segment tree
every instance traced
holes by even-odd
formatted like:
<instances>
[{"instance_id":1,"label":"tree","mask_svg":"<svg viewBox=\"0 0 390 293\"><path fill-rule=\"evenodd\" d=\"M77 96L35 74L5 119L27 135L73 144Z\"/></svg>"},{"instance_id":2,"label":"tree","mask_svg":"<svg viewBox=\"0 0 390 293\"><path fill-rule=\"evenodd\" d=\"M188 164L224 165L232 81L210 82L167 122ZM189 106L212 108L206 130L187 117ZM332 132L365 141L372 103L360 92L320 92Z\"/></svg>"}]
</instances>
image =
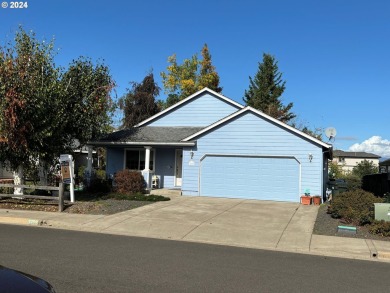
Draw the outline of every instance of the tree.
<instances>
[{"instance_id":1,"label":"tree","mask_svg":"<svg viewBox=\"0 0 390 293\"><path fill-rule=\"evenodd\" d=\"M56 160L61 153L71 151L76 147L73 143L74 139L78 139L82 144L103 132L109 123L113 107L110 93L114 85L107 66L100 64L94 66L90 60L83 58L73 61L66 72L54 63L55 52L53 40L47 43L38 41L33 32L28 33L21 28L16 34L14 43L10 42L0 49L0 131L4 139L0 146L0 162L7 162L12 170L18 170L18 177L22 177L22 169L36 168L38 161L49 164Z\"/></svg>"},{"instance_id":2,"label":"tree","mask_svg":"<svg viewBox=\"0 0 390 293\"><path fill-rule=\"evenodd\" d=\"M199 85L200 89L207 87L214 91L219 93L222 92L222 87L219 86L219 81L220 81L218 73L216 72L216 68L212 65L211 56L207 44L205 44L202 49L201 53L202 57L202 59L200 62L200 68Z\"/></svg>"},{"instance_id":3,"label":"tree","mask_svg":"<svg viewBox=\"0 0 390 293\"><path fill-rule=\"evenodd\" d=\"M61 81L61 89L63 94L62 101L64 109L63 115L60 119L66 128L63 132L68 136L68 141L75 139L79 140L81 145L85 145L86 142L111 130L112 117L116 106L111 97L111 93L115 85L110 73L109 67L101 62L94 64L90 58L84 57L80 57L72 61L67 70L63 75Z\"/></svg>"},{"instance_id":4,"label":"tree","mask_svg":"<svg viewBox=\"0 0 390 293\"><path fill-rule=\"evenodd\" d=\"M364 160L363 160L354 167L352 171L352 174L357 176L360 178L361 178L366 175L379 173L378 172L378 166L375 165L372 161Z\"/></svg>"},{"instance_id":5,"label":"tree","mask_svg":"<svg viewBox=\"0 0 390 293\"><path fill-rule=\"evenodd\" d=\"M259 62L258 71L254 77L255 78L249 77L250 82L249 89L245 91L244 97L244 101L247 105L259 110L285 123L286 123L297 116L290 111L294 103L290 103L286 106L283 105L281 101L281 97L285 89L285 81L282 80L282 73L279 72L278 63L272 55L263 53L263 63Z\"/></svg>"},{"instance_id":6,"label":"tree","mask_svg":"<svg viewBox=\"0 0 390 293\"><path fill-rule=\"evenodd\" d=\"M122 127L126 128L131 127L148 118L159 112L159 105L157 100L156 102L156 97L159 95L160 89L154 79L153 73L149 73L143 80L141 83L131 82L132 88L127 90L128 92L120 99L119 103L120 107L124 112L124 116L123 123Z\"/></svg>"},{"instance_id":7,"label":"tree","mask_svg":"<svg viewBox=\"0 0 390 293\"><path fill-rule=\"evenodd\" d=\"M217 92L221 92L222 89L219 85L219 76L215 68L212 64L211 57L207 44L203 46L201 53L203 59L199 61L197 54L193 55L190 59L185 59L181 65L177 63L176 54L174 54L168 58L168 63L170 64L167 68L167 72L161 72L161 76L163 80L164 91L168 96L164 107L168 107L182 100L205 87L207 87Z\"/></svg>"},{"instance_id":8,"label":"tree","mask_svg":"<svg viewBox=\"0 0 390 293\"><path fill-rule=\"evenodd\" d=\"M334 162L329 162L328 169L329 178L334 179L338 179L342 178L343 174L342 166L341 166Z\"/></svg>"}]
</instances>

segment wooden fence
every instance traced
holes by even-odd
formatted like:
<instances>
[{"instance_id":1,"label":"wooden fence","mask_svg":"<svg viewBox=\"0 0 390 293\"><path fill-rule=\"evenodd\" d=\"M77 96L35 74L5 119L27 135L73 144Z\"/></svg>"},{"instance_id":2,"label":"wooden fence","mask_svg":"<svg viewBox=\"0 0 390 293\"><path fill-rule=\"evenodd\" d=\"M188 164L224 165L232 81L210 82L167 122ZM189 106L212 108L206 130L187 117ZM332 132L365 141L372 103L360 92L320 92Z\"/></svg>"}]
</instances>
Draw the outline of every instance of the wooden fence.
<instances>
[{"instance_id":1,"label":"wooden fence","mask_svg":"<svg viewBox=\"0 0 390 293\"><path fill-rule=\"evenodd\" d=\"M58 200L58 208L61 213L64 209L64 184L60 182L59 187L49 186L24 185L4 184L0 184L0 188L17 188L26 189L44 190L51 191L58 191L58 196L42 196L38 195L12 194L0 194L0 198L22 198L37 199L54 200Z\"/></svg>"},{"instance_id":2,"label":"wooden fence","mask_svg":"<svg viewBox=\"0 0 390 293\"><path fill-rule=\"evenodd\" d=\"M376 196L383 197L386 193L390 192L390 173L379 173L381 174L376 174L368 175L364 176L362 180L362 188L367 191L374 193Z\"/></svg>"}]
</instances>

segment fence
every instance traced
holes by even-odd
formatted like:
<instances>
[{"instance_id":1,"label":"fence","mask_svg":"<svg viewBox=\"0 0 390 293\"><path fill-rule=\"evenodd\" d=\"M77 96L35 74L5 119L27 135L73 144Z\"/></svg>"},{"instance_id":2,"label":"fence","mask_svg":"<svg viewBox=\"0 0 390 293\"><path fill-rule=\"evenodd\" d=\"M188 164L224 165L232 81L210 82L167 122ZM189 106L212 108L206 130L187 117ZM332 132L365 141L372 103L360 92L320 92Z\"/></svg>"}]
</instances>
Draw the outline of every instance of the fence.
<instances>
[{"instance_id":1,"label":"fence","mask_svg":"<svg viewBox=\"0 0 390 293\"><path fill-rule=\"evenodd\" d=\"M364 176L362 180L362 188L367 191L374 193L377 196L382 197L388 192L390 192L390 173L383 173L379 174L373 174Z\"/></svg>"},{"instance_id":2,"label":"fence","mask_svg":"<svg viewBox=\"0 0 390 293\"><path fill-rule=\"evenodd\" d=\"M44 190L51 191L58 191L58 196L42 196L38 195L12 194L5 194L1 193L0 198L20 198L39 199L54 200L58 200L58 204L59 212L62 212L64 209L64 184L60 182L59 187L50 186L46 186L24 185L4 184L0 184L0 188L17 188L26 189Z\"/></svg>"}]
</instances>

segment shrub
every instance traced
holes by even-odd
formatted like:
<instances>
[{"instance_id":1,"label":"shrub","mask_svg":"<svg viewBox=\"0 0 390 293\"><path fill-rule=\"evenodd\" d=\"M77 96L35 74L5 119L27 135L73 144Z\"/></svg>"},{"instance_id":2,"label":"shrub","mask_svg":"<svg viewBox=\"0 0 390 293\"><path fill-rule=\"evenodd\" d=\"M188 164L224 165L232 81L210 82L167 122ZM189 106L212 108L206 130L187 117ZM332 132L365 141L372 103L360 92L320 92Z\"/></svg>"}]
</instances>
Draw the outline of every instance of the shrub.
<instances>
[{"instance_id":1,"label":"shrub","mask_svg":"<svg viewBox=\"0 0 390 293\"><path fill-rule=\"evenodd\" d=\"M380 198L375 197L373 194L360 189L357 189L338 194L333 200L331 204L328 209L328 213L330 213L333 218L342 218L345 222L359 225L363 225L372 223L374 218L374 203L383 202Z\"/></svg>"},{"instance_id":2,"label":"shrub","mask_svg":"<svg viewBox=\"0 0 390 293\"><path fill-rule=\"evenodd\" d=\"M144 193L145 189L146 184L142 175L140 172L132 171L126 169L116 173L114 178L115 186L115 191L119 193L126 194Z\"/></svg>"},{"instance_id":3,"label":"shrub","mask_svg":"<svg viewBox=\"0 0 390 293\"><path fill-rule=\"evenodd\" d=\"M111 180L107 180L106 177L106 172L103 170L92 170L91 175L90 173L86 171L85 167L81 166L79 169L78 175L83 174L83 185L87 187L86 190L87 191L91 193L104 192L104 193L109 192L110 192L112 188L111 187L112 185Z\"/></svg>"},{"instance_id":4,"label":"shrub","mask_svg":"<svg viewBox=\"0 0 390 293\"><path fill-rule=\"evenodd\" d=\"M87 187L87 191L92 193L103 192L103 193L110 192L111 190L111 185L110 181L105 179L101 179L94 177L95 178L91 178L89 186Z\"/></svg>"},{"instance_id":5,"label":"shrub","mask_svg":"<svg viewBox=\"0 0 390 293\"><path fill-rule=\"evenodd\" d=\"M383 221L374 221L374 222L371 226L369 231L373 234L377 234L382 236L389 237L390 235L390 222L386 222L382 220Z\"/></svg>"},{"instance_id":6,"label":"shrub","mask_svg":"<svg viewBox=\"0 0 390 293\"><path fill-rule=\"evenodd\" d=\"M0 194L13 194L14 192L14 188L8 187L0 187Z\"/></svg>"},{"instance_id":7,"label":"shrub","mask_svg":"<svg viewBox=\"0 0 390 293\"><path fill-rule=\"evenodd\" d=\"M97 178L103 180L107 179L106 178L106 174L105 170L104 170L99 169L95 171L96 177Z\"/></svg>"},{"instance_id":8,"label":"shrub","mask_svg":"<svg viewBox=\"0 0 390 293\"><path fill-rule=\"evenodd\" d=\"M384 194L384 198L383 198L385 203L390 203L390 192L388 192Z\"/></svg>"},{"instance_id":9,"label":"shrub","mask_svg":"<svg viewBox=\"0 0 390 293\"><path fill-rule=\"evenodd\" d=\"M347 174L342 176L342 180L343 178L347 184L348 191L352 191L357 189L361 189L362 186L362 182L361 178L351 173L349 173Z\"/></svg>"},{"instance_id":10,"label":"shrub","mask_svg":"<svg viewBox=\"0 0 390 293\"><path fill-rule=\"evenodd\" d=\"M84 165L80 166L78 170L77 175L79 182L84 182L86 167L87 166L82 166Z\"/></svg>"}]
</instances>

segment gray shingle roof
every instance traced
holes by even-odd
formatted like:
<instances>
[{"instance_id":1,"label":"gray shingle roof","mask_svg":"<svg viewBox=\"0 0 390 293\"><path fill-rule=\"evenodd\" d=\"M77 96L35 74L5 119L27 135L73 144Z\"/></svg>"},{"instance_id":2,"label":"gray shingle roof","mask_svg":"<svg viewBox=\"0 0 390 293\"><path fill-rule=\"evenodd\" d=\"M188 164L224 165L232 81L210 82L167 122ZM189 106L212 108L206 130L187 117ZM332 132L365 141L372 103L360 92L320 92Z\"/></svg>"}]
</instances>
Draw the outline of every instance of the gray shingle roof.
<instances>
[{"instance_id":1,"label":"gray shingle roof","mask_svg":"<svg viewBox=\"0 0 390 293\"><path fill-rule=\"evenodd\" d=\"M183 139L203 129L205 127L162 127L146 126L144 127L136 127L117 131L110 134L96 141L101 142L155 142L157 143L162 142L170 143L179 142Z\"/></svg>"},{"instance_id":2,"label":"gray shingle roof","mask_svg":"<svg viewBox=\"0 0 390 293\"><path fill-rule=\"evenodd\" d=\"M379 163L380 166L390 166L390 159L386 159L388 160L385 160Z\"/></svg>"},{"instance_id":3,"label":"gray shingle roof","mask_svg":"<svg viewBox=\"0 0 390 293\"><path fill-rule=\"evenodd\" d=\"M381 157L379 156L371 153L361 152L348 152L340 150L334 150L333 152L333 156L336 157L340 157L359 158L374 158L378 159Z\"/></svg>"}]
</instances>

